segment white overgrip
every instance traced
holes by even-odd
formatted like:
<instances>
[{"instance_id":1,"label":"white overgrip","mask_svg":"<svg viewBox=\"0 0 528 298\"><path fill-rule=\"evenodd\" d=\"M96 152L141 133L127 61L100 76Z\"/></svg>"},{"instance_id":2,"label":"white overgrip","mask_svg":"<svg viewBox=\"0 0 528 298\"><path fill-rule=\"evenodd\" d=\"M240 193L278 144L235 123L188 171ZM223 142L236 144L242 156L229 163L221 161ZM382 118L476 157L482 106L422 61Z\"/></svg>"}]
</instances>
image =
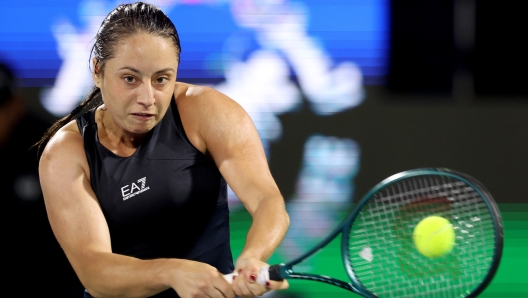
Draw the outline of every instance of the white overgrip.
<instances>
[{"instance_id":1,"label":"white overgrip","mask_svg":"<svg viewBox=\"0 0 528 298\"><path fill-rule=\"evenodd\" d=\"M265 283L269 281L269 270L268 272L269 266L265 266L260 269L258 274L256 280L257 283L263 286L264 286L267 284ZM234 277L239 275L235 273L231 273L223 276L226 281L231 284L233 280L233 276Z\"/></svg>"}]
</instances>

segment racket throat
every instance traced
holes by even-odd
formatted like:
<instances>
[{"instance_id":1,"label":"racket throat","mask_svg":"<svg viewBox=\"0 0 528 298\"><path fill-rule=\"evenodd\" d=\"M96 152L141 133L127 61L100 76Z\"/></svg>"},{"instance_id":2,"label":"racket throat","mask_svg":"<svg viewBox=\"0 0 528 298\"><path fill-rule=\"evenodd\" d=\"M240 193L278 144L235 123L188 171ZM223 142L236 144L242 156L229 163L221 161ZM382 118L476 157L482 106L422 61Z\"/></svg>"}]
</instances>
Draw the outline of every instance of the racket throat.
<instances>
[{"instance_id":1,"label":"racket throat","mask_svg":"<svg viewBox=\"0 0 528 298\"><path fill-rule=\"evenodd\" d=\"M293 265L289 264L282 264L269 267L268 271L270 280L281 281L285 279L292 279L309 280L316 281L340 287L340 288L357 293L359 292L351 283L325 276L318 275L314 274L294 272L293 269Z\"/></svg>"},{"instance_id":2,"label":"racket throat","mask_svg":"<svg viewBox=\"0 0 528 298\"><path fill-rule=\"evenodd\" d=\"M290 274L293 273L292 266L293 265L283 264L277 264L279 265L274 265L269 267L268 272L269 276L269 280L277 281L281 281L290 277Z\"/></svg>"},{"instance_id":3,"label":"racket throat","mask_svg":"<svg viewBox=\"0 0 528 298\"><path fill-rule=\"evenodd\" d=\"M310 280L324 283L339 287L352 292L359 293L358 289L354 287L351 283L336 279L327 276L323 276L314 274L302 273L298 273L292 272L289 276L290 280L291 279Z\"/></svg>"}]
</instances>

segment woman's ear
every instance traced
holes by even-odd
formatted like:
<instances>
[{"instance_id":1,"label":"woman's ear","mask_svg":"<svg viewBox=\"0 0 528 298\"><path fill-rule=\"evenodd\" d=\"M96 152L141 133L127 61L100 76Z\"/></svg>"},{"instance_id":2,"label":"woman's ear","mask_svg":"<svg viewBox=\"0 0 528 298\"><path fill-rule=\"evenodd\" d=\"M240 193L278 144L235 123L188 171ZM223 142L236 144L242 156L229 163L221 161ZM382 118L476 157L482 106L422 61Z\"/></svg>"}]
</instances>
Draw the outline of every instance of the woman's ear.
<instances>
[{"instance_id":1,"label":"woman's ear","mask_svg":"<svg viewBox=\"0 0 528 298\"><path fill-rule=\"evenodd\" d=\"M100 64L97 58L93 56L92 61L92 77L94 84L98 87L99 87L101 78L100 68Z\"/></svg>"}]
</instances>

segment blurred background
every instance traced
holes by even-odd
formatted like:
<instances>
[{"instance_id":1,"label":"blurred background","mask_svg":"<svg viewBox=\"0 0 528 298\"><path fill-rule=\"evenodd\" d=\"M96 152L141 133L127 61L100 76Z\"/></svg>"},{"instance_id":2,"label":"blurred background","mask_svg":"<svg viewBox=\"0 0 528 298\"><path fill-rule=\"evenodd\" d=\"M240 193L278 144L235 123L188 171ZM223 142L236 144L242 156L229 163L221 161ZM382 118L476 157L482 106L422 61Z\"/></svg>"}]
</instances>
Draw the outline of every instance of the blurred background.
<instances>
[{"instance_id":1,"label":"blurred background","mask_svg":"<svg viewBox=\"0 0 528 298\"><path fill-rule=\"evenodd\" d=\"M302 253L320 240L342 220L353 204L378 182L397 172L421 167L447 167L470 174L485 185L499 204L504 221L505 245L503 258L497 274L482 297L528 297L528 287L523 268L528 267L528 199L526 183L528 176L528 48L522 40L526 30L519 3L511 1L495 3L472 0L428 1L352 0L158 0L150 2L162 8L174 22L180 34L182 49L178 80L213 87L230 96L246 109L256 124L274 176L286 200L291 219L291 227L284 241L272 258L271 263L286 261ZM38 181L36 151L28 149L56 119L70 112L87 94L92 85L89 67L89 54L94 37L102 20L121 1L99 0L0 1L0 62L6 66L0 77L0 153L2 169L1 189L7 205L3 210L6 257L11 258L6 285L32 293L51 294L55 297L80 297L83 289L53 236L47 220ZM353 294L322 284L293 281L288 291L267 295L277 297L349 297ZM233 257L241 251L251 219L230 190ZM346 274L335 258L340 253L337 241L301 268L346 279Z\"/></svg>"}]
</instances>

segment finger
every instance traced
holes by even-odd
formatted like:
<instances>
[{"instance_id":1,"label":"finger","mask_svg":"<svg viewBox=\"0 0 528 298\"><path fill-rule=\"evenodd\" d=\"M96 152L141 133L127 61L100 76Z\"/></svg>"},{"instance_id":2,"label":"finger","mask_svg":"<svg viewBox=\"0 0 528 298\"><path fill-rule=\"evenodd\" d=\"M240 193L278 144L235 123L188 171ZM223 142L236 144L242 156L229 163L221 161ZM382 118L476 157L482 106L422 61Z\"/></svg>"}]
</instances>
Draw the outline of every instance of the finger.
<instances>
[{"instance_id":1,"label":"finger","mask_svg":"<svg viewBox=\"0 0 528 298\"><path fill-rule=\"evenodd\" d=\"M244 297L252 297L253 295L249 289L248 286L249 284L245 276L241 271L236 278L233 280L233 284L232 286L234 291L237 296Z\"/></svg>"},{"instance_id":2,"label":"finger","mask_svg":"<svg viewBox=\"0 0 528 298\"><path fill-rule=\"evenodd\" d=\"M227 281L225 276L221 275L219 275L219 276L213 279L213 287L223 295L219 297L221 297L234 298L235 296L232 285Z\"/></svg>"},{"instance_id":3,"label":"finger","mask_svg":"<svg viewBox=\"0 0 528 298\"><path fill-rule=\"evenodd\" d=\"M251 297L257 296L261 296L262 295L268 291L264 284L259 284L258 279L258 274L259 274L257 270L247 270L245 276L247 278L245 281L247 287L251 293Z\"/></svg>"},{"instance_id":4,"label":"finger","mask_svg":"<svg viewBox=\"0 0 528 298\"><path fill-rule=\"evenodd\" d=\"M237 275L233 275L232 285L231 283L231 285L234 292L237 297L239 297L243 296L242 291L239 287L237 280L236 282Z\"/></svg>"},{"instance_id":5,"label":"finger","mask_svg":"<svg viewBox=\"0 0 528 298\"><path fill-rule=\"evenodd\" d=\"M226 296L221 290L213 287L212 287L203 291L206 296L206 297L215 298L224 298L228 297L229 298L233 298L235 297L234 294L230 296Z\"/></svg>"},{"instance_id":6,"label":"finger","mask_svg":"<svg viewBox=\"0 0 528 298\"><path fill-rule=\"evenodd\" d=\"M201 288L202 293L207 297L214 298L223 298L225 297L223 293L212 284L210 284L206 287Z\"/></svg>"},{"instance_id":7,"label":"finger","mask_svg":"<svg viewBox=\"0 0 528 298\"><path fill-rule=\"evenodd\" d=\"M261 267L257 275L257 277L256 282L261 285L264 286L266 285L266 282L270 280L269 271L270 266L265 266Z\"/></svg>"},{"instance_id":8,"label":"finger","mask_svg":"<svg viewBox=\"0 0 528 298\"><path fill-rule=\"evenodd\" d=\"M231 289L231 294L224 292L224 290L216 289L217 290L216 292L217 296L213 296L213 298L234 298L236 297L233 291Z\"/></svg>"},{"instance_id":9,"label":"finger","mask_svg":"<svg viewBox=\"0 0 528 298\"><path fill-rule=\"evenodd\" d=\"M266 287L261 285L257 283L250 283L248 286L248 288L253 296L261 296L267 292L268 292L268 289Z\"/></svg>"},{"instance_id":10,"label":"finger","mask_svg":"<svg viewBox=\"0 0 528 298\"><path fill-rule=\"evenodd\" d=\"M273 281L271 280L266 282L266 287L271 290L284 290L289 288L289 284L287 280L286 279L282 281Z\"/></svg>"},{"instance_id":11,"label":"finger","mask_svg":"<svg viewBox=\"0 0 528 298\"><path fill-rule=\"evenodd\" d=\"M223 294L212 286L209 287L200 289L201 293L199 296L192 296L195 297L200 297L219 298L224 298Z\"/></svg>"}]
</instances>

